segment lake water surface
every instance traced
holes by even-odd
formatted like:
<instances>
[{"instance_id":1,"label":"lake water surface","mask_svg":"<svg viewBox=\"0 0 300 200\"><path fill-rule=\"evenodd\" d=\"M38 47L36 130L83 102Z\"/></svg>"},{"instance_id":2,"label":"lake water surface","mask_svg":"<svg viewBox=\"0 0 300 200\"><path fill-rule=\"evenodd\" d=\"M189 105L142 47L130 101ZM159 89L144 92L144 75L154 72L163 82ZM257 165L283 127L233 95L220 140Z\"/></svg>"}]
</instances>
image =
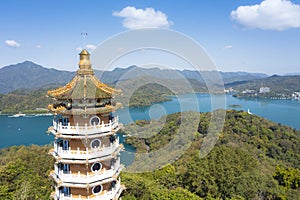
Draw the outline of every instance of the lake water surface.
<instances>
[{"instance_id":1,"label":"lake water surface","mask_svg":"<svg viewBox=\"0 0 300 200\"><path fill-rule=\"evenodd\" d=\"M10 118L6 115L0 115L0 148L16 145L27 145L34 144L41 145L48 144L53 141L53 136L45 134L52 122L52 116L34 117L27 116L29 117ZM178 98L174 97L169 101L155 104L151 106L136 108L130 108L126 107L118 110L115 114L119 115L120 122L125 124L138 119L148 119L153 118L157 119L164 115L182 111L187 111L189 110L205 112L211 111L211 99L210 95L204 94L186 94L178 96ZM226 108L231 109L228 105L240 105L240 107L234 109L245 110L250 110L253 114L261 116L272 121L287 125L300 130L300 101L282 100L274 100L258 99L254 100L246 99L239 99L235 98L230 95L226 95L226 102L225 104ZM224 96L220 95L215 97L217 102L219 98L220 102L224 100ZM219 106L216 102L215 108L223 108L222 103ZM130 150L130 146L124 146L129 150ZM120 136L121 143L124 138Z\"/></svg>"}]
</instances>

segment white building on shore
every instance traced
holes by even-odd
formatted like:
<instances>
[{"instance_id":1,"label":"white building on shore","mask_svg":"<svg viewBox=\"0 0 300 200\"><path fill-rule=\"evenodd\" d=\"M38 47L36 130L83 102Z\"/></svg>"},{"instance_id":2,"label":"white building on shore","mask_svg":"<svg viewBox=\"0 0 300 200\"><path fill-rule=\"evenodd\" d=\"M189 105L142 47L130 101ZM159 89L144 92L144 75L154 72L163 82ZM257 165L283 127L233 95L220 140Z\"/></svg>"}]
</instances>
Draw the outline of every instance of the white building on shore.
<instances>
[{"instance_id":1,"label":"white building on shore","mask_svg":"<svg viewBox=\"0 0 300 200\"><path fill-rule=\"evenodd\" d=\"M261 87L259 91L259 93L269 93L270 92L270 88L268 87Z\"/></svg>"},{"instance_id":2,"label":"white building on shore","mask_svg":"<svg viewBox=\"0 0 300 200\"><path fill-rule=\"evenodd\" d=\"M300 100L300 92L294 92L292 95L292 99L295 99Z\"/></svg>"}]
</instances>

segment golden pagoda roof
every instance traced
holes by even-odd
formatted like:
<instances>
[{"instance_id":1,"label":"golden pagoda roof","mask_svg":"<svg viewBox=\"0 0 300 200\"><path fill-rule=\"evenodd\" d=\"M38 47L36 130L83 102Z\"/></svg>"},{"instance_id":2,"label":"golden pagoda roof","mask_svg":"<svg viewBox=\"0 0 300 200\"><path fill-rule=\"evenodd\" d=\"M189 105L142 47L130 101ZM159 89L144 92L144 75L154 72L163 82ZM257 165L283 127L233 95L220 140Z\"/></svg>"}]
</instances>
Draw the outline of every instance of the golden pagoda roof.
<instances>
[{"instance_id":1,"label":"golden pagoda roof","mask_svg":"<svg viewBox=\"0 0 300 200\"><path fill-rule=\"evenodd\" d=\"M79 68L74 78L68 83L64 86L53 90L48 91L48 95L57 99L87 99L108 98L112 98L113 93L120 93L120 91L114 89L105 84L100 81L94 76L94 72L91 66L88 50L83 49L80 54Z\"/></svg>"},{"instance_id":2,"label":"golden pagoda roof","mask_svg":"<svg viewBox=\"0 0 300 200\"><path fill-rule=\"evenodd\" d=\"M79 55L90 55L88 51L85 49L83 49L80 53Z\"/></svg>"}]
</instances>

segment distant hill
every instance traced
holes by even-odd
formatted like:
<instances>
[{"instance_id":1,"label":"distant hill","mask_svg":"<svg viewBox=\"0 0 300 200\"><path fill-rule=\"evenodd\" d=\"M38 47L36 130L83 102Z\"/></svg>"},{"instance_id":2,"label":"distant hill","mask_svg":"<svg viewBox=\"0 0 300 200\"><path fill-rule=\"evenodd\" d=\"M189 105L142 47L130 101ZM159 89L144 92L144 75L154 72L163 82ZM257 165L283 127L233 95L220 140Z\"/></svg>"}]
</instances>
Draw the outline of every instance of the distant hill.
<instances>
[{"instance_id":1,"label":"distant hill","mask_svg":"<svg viewBox=\"0 0 300 200\"><path fill-rule=\"evenodd\" d=\"M239 81L231 83L226 84L225 87L227 88L231 87L239 91L242 91L246 89L251 89L257 91L259 91L260 86L261 87L269 87L271 91L271 92L275 93L290 94L297 91L300 91L300 75L284 76L274 75L266 78L243 81Z\"/></svg>"},{"instance_id":2,"label":"distant hill","mask_svg":"<svg viewBox=\"0 0 300 200\"><path fill-rule=\"evenodd\" d=\"M239 72L221 72L221 75L225 84L238 81L245 80L243 81L252 80L266 78L268 77L268 75L261 73L257 73Z\"/></svg>"},{"instance_id":3,"label":"distant hill","mask_svg":"<svg viewBox=\"0 0 300 200\"><path fill-rule=\"evenodd\" d=\"M257 79L264 78L268 77L268 75L261 73L257 73L239 72L220 72L220 74L225 84L228 83L239 81L243 81ZM202 76L209 77L211 77L211 81L214 79L212 75L218 72L214 71L201 71L201 74L195 71L189 70L182 70L184 71L179 71L183 76L189 79L191 79L200 80L204 82Z\"/></svg>"},{"instance_id":4,"label":"distant hill","mask_svg":"<svg viewBox=\"0 0 300 200\"><path fill-rule=\"evenodd\" d=\"M47 68L29 61L24 62L13 65L6 66L0 69L0 94L5 94L18 89L36 89L52 85L51 86L63 85L72 79L75 73L76 72L58 70L51 68ZM133 79L131 78L146 76L151 76L162 79L178 79L182 78L189 79L193 79L200 83L206 83L203 79L202 75L206 77L206 81L213 81L217 71L203 71L200 73L196 71L188 70L182 70L184 71L154 68L146 69L135 66L131 66L127 68L115 68L114 70L105 72L97 70L95 71L96 76L103 82L109 84L113 84L120 80ZM239 72L220 72L223 79L224 83L230 83L236 81L243 81L268 77L266 74Z\"/></svg>"},{"instance_id":5,"label":"distant hill","mask_svg":"<svg viewBox=\"0 0 300 200\"><path fill-rule=\"evenodd\" d=\"M49 68L45 68L41 66L29 61L25 61L25 62L12 65L4 67L0 69L0 93L5 94L14 90L19 89L33 89L42 87L51 84L55 84L60 85L64 84L68 81L71 80L74 75L74 72L64 71L60 71L55 69Z\"/></svg>"},{"instance_id":6,"label":"distant hill","mask_svg":"<svg viewBox=\"0 0 300 200\"><path fill-rule=\"evenodd\" d=\"M104 72L101 79L104 82L110 82L120 80L124 80L144 76L152 76L156 78L165 79L180 79L178 78L192 79L196 80L201 83L205 83L204 77L206 77L207 81L214 81L214 76L216 76L218 72L216 71L202 71L200 72L192 70L174 70L170 69L148 68L146 69L135 66L131 66L127 68L117 68L112 71ZM235 72L219 72L222 78L224 83L229 83L237 81L246 80L258 79L268 77L268 75L261 73L236 72Z\"/></svg>"},{"instance_id":7,"label":"distant hill","mask_svg":"<svg viewBox=\"0 0 300 200\"><path fill-rule=\"evenodd\" d=\"M289 76L294 75L300 75L300 72L296 72L292 73L287 73L283 75Z\"/></svg>"}]
</instances>

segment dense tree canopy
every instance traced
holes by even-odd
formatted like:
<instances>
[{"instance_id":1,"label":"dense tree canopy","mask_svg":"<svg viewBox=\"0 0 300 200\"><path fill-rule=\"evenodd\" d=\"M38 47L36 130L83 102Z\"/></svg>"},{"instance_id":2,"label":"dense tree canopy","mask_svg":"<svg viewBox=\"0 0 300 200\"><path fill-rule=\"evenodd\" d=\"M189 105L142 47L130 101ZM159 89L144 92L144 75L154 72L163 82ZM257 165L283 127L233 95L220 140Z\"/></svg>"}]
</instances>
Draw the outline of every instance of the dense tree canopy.
<instances>
[{"instance_id":1,"label":"dense tree canopy","mask_svg":"<svg viewBox=\"0 0 300 200\"><path fill-rule=\"evenodd\" d=\"M160 169L151 172L139 173L122 172L121 177L127 189L123 194L122 200L156 200L161 199L166 200L189 199L193 200L230 199L240 200L245 199L294 200L300 198L300 132L289 127L274 123L257 116L240 111L227 111L225 125L217 143L211 152L204 158L199 158L199 150L207 133L210 113L201 113L198 133L186 152L174 162L166 165ZM49 172L53 167L54 160L47 154L50 146L35 146L23 147L25 146L5 148L0 151L0 199L48 199L51 192L51 183L48 177ZM174 135L181 122L180 113L167 116L165 126L156 134L144 139L128 138L129 142L136 147L138 152L149 152L157 150L166 144ZM137 121L138 126L146 126L148 121Z\"/></svg>"}]
</instances>

